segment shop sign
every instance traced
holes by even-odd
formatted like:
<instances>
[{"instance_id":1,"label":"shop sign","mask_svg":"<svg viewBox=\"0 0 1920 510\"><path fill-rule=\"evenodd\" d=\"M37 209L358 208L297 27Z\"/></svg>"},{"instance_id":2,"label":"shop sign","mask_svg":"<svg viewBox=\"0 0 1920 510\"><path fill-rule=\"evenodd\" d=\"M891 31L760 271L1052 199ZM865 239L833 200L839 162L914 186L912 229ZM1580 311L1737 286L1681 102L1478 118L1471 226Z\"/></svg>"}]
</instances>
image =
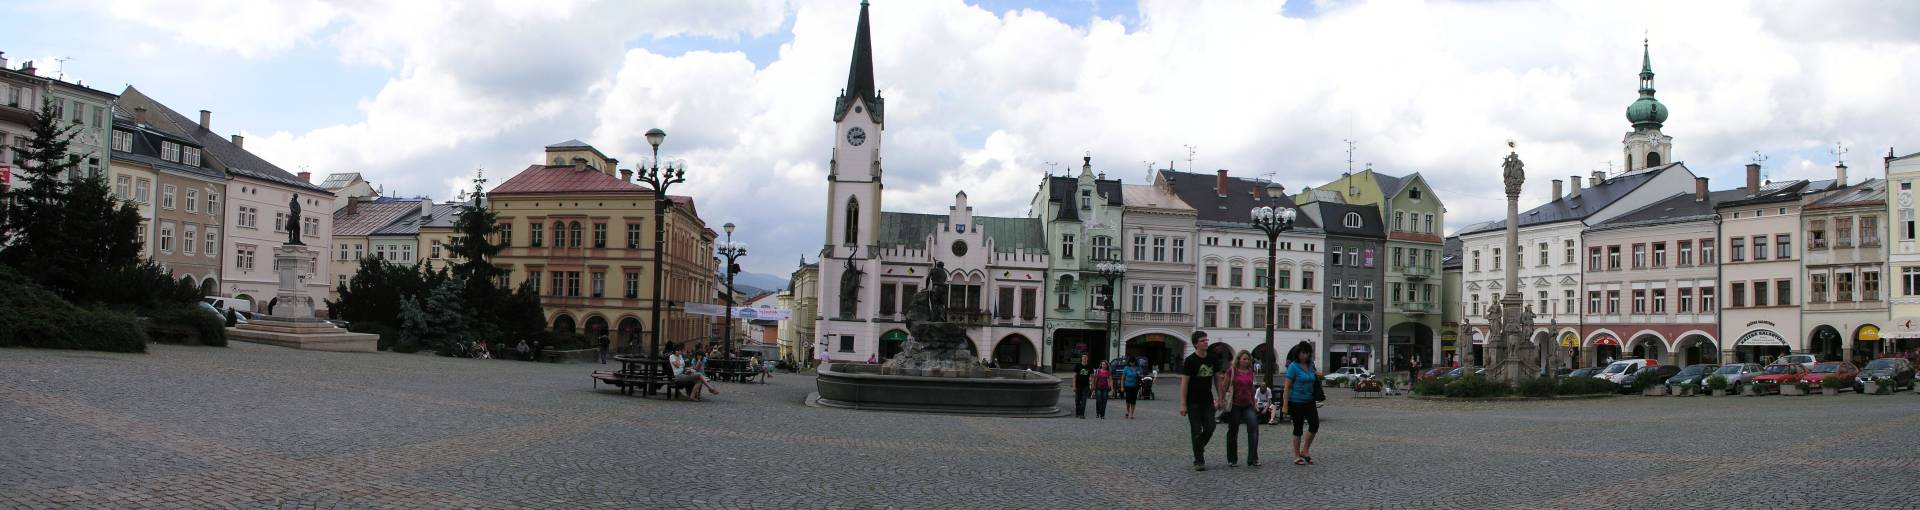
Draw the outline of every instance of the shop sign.
<instances>
[{"instance_id":1,"label":"shop sign","mask_svg":"<svg viewBox=\"0 0 1920 510\"><path fill-rule=\"evenodd\" d=\"M1879 328L1873 325L1866 325L1861 327L1858 333L1858 340L1865 341L1877 341L1881 339Z\"/></svg>"}]
</instances>

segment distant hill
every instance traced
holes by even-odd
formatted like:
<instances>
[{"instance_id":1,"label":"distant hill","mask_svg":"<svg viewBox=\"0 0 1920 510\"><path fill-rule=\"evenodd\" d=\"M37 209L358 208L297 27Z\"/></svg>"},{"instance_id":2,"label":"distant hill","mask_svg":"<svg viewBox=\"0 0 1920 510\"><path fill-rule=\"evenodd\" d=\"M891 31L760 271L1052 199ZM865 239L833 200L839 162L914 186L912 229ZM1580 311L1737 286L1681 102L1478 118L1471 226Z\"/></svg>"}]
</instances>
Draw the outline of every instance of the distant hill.
<instances>
[{"instance_id":1,"label":"distant hill","mask_svg":"<svg viewBox=\"0 0 1920 510\"><path fill-rule=\"evenodd\" d=\"M742 272L734 276L735 290L750 295L758 292L754 291L772 291L785 290L790 280L786 277L747 272ZM751 292L749 288L756 290Z\"/></svg>"}]
</instances>

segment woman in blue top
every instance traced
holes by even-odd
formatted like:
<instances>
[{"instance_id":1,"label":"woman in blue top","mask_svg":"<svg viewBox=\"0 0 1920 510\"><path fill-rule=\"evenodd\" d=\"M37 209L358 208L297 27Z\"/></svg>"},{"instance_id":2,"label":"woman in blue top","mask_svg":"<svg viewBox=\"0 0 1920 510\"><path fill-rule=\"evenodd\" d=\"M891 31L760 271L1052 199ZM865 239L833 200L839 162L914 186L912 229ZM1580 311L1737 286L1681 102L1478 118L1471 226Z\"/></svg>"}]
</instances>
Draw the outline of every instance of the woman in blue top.
<instances>
[{"instance_id":1,"label":"woman in blue top","mask_svg":"<svg viewBox=\"0 0 1920 510\"><path fill-rule=\"evenodd\" d=\"M1121 373L1123 384L1122 389L1125 401L1125 419L1134 419L1135 407L1140 388L1141 367L1130 364L1121 367Z\"/></svg>"},{"instance_id":2,"label":"woman in blue top","mask_svg":"<svg viewBox=\"0 0 1920 510\"><path fill-rule=\"evenodd\" d=\"M1293 420L1293 437L1292 444L1296 458L1294 465L1313 465L1310 449L1318 427L1317 411L1314 400L1314 381L1318 377L1313 364L1313 346L1308 342L1302 341L1291 350L1288 357L1289 361L1286 369L1283 393L1285 398L1280 411ZM1303 424L1306 428L1303 437Z\"/></svg>"}]
</instances>

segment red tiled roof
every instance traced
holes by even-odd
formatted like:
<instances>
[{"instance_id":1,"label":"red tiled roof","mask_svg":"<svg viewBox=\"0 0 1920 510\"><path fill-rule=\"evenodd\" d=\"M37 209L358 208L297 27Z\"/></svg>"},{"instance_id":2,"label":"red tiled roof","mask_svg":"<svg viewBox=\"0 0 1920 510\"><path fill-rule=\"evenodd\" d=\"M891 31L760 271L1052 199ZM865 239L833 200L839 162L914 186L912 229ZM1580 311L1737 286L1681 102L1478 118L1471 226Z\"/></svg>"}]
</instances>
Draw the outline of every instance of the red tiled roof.
<instances>
[{"instance_id":1,"label":"red tiled roof","mask_svg":"<svg viewBox=\"0 0 1920 510\"><path fill-rule=\"evenodd\" d=\"M645 192L644 188L596 170L571 166L548 166L535 164L529 167L492 190L493 194L534 193L597 192Z\"/></svg>"}]
</instances>

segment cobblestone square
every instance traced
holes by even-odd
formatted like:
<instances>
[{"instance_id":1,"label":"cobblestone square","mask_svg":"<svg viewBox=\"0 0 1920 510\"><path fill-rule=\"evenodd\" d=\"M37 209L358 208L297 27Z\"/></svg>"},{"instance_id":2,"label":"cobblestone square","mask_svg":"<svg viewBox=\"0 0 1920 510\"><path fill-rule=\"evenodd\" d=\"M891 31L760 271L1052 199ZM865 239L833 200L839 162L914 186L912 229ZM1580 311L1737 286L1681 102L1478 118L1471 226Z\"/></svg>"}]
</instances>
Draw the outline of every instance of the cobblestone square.
<instances>
[{"instance_id":1,"label":"cobblestone square","mask_svg":"<svg viewBox=\"0 0 1920 510\"><path fill-rule=\"evenodd\" d=\"M1185 422L1171 400L1142 401L1138 420L1120 420L1117 401L1106 420L979 418L857 412L806 407L812 377L781 374L765 385L720 384L722 394L704 403L625 397L603 386L595 390L586 374L599 366L464 360L423 355L317 353L239 343L227 349L157 346L147 355L0 349L0 508L948 508L1069 507L1182 508L1220 505L1293 508L1669 508L1914 507L1915 450L1920 444L1920 396L1631 398L1541 403L1436 403L1396 398L1357 400L1334 388L1312 467L1288 465L1285 428L1262 429L1264 469L1224 467L1224 425L1209 452L1214 469L1199 474L1188 470Z\"/></svg>"}]
</instances>

